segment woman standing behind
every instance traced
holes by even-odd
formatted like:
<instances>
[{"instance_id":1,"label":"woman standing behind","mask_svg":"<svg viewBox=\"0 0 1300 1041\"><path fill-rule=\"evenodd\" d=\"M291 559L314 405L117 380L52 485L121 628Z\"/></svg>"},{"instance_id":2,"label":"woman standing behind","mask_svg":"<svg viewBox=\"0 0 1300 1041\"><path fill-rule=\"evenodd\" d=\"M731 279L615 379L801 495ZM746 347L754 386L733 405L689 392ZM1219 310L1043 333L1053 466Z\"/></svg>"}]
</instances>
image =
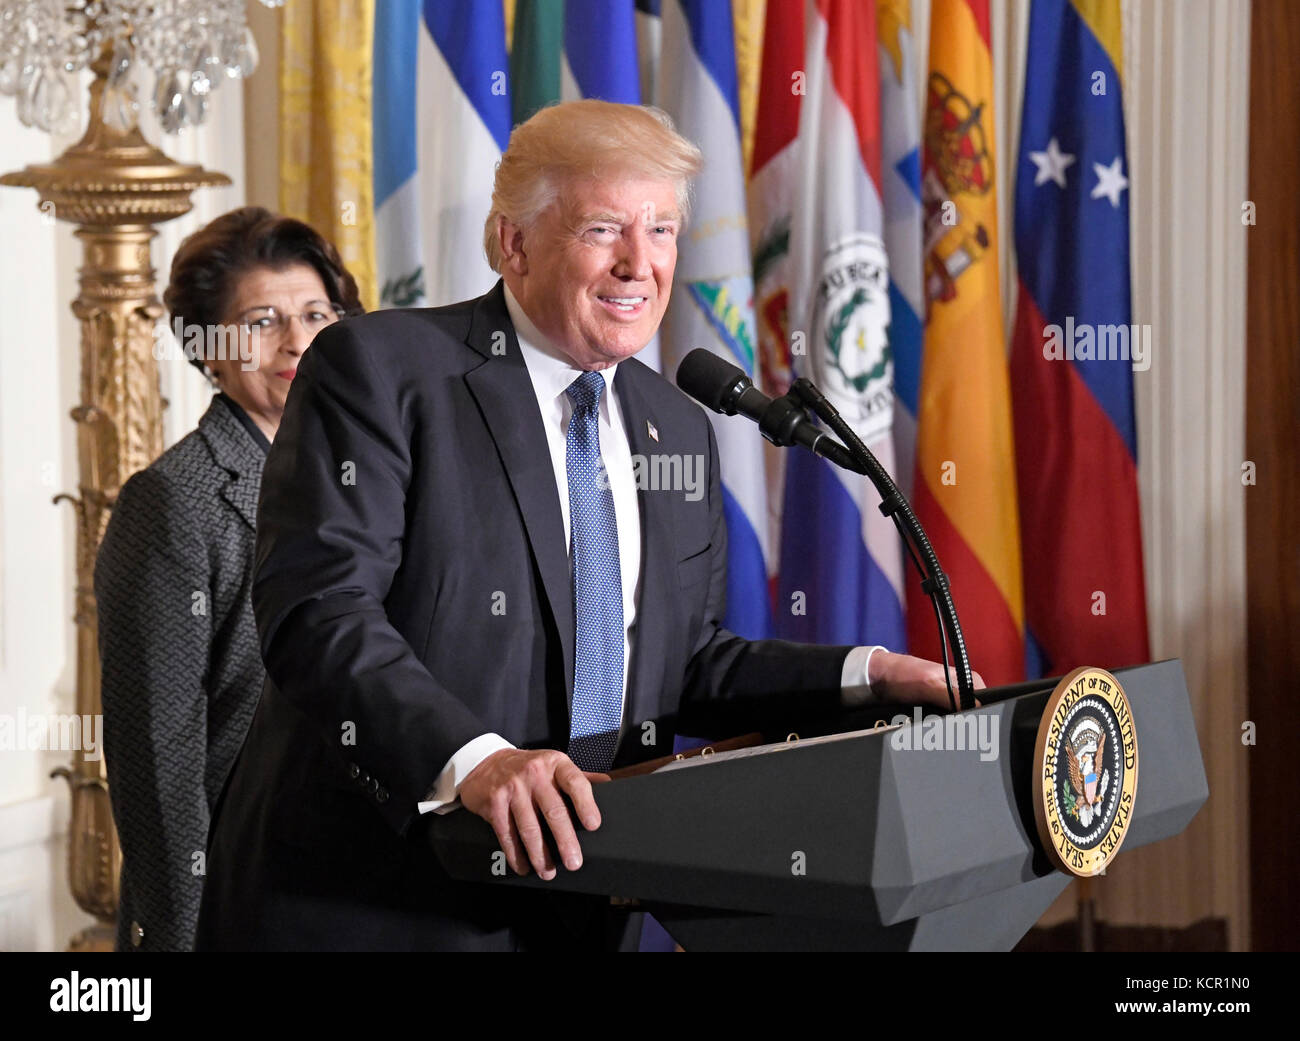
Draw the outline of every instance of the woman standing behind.
<instances>
[{"instance_id":1,"label":"woman standing behind","mask_svg":"<svg viewBox=\"0 0 1300 1041\"><path fill-rule=\"evenodd\" d=\"M257 502L265 456L275 436L298 362L318 330L360 309L355 279L343 267L336 248L306 224L248 206L225 214L184 240L174 259L164 301L182 343L212 345L198 364L218 391L196 429L123 485L100 548L95 569L107 771L113 812L124 854L116 946L121 950L191 950L202 888L209 817L250 722L265 676L250 601Z\"/></svg>"}]
</instances>

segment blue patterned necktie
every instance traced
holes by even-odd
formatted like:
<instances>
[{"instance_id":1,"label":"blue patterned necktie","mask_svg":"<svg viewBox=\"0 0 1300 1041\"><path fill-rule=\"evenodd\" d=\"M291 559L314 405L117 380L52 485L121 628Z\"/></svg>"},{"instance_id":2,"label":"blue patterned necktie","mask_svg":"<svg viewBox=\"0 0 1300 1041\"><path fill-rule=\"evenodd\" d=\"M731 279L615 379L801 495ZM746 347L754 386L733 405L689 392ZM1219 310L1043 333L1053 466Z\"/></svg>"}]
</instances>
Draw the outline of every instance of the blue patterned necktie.
<instances>
[{"instance_id":1,"label":"blue patterned necktie","mask_svg":"<svg viewBox=\"0 0 1300 1041\"><path fill-rule=\"evenodd\" d=\"M576 632L574 683L568 755L582 770L603 772L609 769L614 759L622 713L624 661L624 636L623 597L616 517L612 493L602 465L598 427L600 395L607 385L601 373L587 371L566 389L574 407L566 435L566 467L569 497Z\"/></svg>"}]
</instances>

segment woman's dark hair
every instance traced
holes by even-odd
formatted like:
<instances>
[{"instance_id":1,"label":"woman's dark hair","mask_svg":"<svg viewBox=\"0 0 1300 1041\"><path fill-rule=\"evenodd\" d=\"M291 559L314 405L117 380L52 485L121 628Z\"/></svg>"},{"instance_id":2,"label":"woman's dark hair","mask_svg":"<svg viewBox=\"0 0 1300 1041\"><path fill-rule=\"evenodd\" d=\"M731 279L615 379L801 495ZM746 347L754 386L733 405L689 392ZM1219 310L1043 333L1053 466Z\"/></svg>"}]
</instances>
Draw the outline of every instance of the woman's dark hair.
<instances>
[{"instance_id":1,"label":"woman's dark hair","mask_svg":"<svg viewBox=\"0 0 1300 1041\"><path fill-rule=\"evenodd\" d=\"M363 313L356 282L343 264L336 247L307 223L249 205L224 214L184 239L175 255L163 300L175 326L178 319L181 327L197 326L206 329L224 323L237 280L253 268L281 269L302 262L317 270L331 302L348 315ZM204 372L203 359L190 358L191 363Z\"/></svg>"}]
</instances>

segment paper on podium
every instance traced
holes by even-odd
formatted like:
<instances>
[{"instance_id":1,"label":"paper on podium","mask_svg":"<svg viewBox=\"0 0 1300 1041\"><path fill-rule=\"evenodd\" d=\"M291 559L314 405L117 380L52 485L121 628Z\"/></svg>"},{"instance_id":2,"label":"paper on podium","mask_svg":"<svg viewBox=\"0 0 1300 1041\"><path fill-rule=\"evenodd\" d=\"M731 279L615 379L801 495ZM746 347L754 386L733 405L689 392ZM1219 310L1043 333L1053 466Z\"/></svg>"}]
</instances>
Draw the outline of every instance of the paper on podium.
<instances>
[{"instance_id":1,"label":"paper on podium","mask_svg":"<svg viewBox=\"0 0 1300 1041\"><path fill-rule=\"evenodd\" d=\"M802 739L795 737L785 741L715 752L710 752L676 759L658 768L655 773L688 768L704 764L772 754L855 738L898 728L898 724L885 724L877 727Z\"/></svg>"}]
</instances>

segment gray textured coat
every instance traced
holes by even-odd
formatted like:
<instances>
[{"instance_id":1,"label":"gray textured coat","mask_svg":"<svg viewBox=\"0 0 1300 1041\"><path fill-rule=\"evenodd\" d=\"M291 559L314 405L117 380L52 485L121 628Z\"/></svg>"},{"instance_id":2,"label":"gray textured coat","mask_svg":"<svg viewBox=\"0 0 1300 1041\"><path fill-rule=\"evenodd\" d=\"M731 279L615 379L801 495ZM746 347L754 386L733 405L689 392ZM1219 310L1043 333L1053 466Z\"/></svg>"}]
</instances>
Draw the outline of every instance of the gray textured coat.
<instances>
[{"instance_id":1,"label":"gray textured coat","mask_svg":"<svg viewBox=\"0 0 1300 1041\"><path fill-rule=\"evenodd\" d=\"M97 557L94 582L98 609L106 767L113 811L124 854L117 936L118 950L192 950L203 881L203 861L211 811L245 735L265 677L250 601L255 525L264 451L227 405L215 397L196 429L124 484Z\"/></svg>"}]
</instances>

